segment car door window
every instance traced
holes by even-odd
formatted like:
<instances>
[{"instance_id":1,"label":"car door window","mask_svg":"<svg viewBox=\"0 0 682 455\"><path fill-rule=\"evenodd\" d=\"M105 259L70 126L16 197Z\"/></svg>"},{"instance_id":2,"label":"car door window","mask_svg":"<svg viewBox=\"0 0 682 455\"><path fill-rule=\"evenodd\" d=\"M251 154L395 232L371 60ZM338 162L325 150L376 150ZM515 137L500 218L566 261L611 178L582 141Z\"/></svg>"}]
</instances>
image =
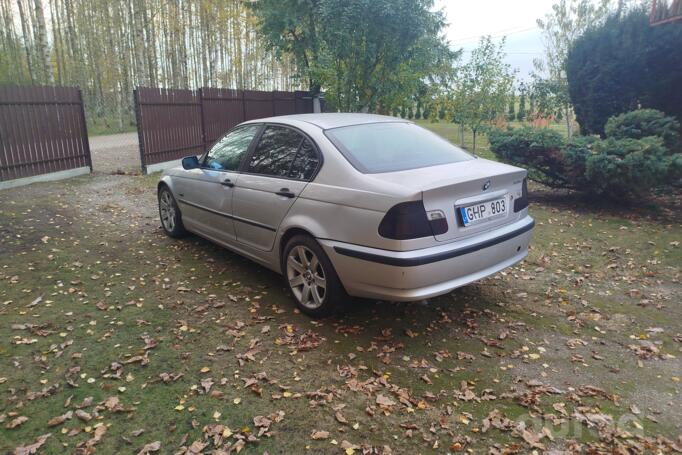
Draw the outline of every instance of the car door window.
<instances>
[{"instance_id":1,"label":"car door window","mask_svg":"<svg viewBox=\"0 0 682 455\"><path fill-rule=\"evenodd\" d=\"M208 153L205 162L205 166L211 169L235 171L238 169L241 160L261 125L248 125L234 130L226 135L215 144Z\"/></svg>"},{"instance_id":2,"label":"car door window","mask_svg":"<svg viewBox=\"0 0 682 455\"><path fill-rule=\"evenodd\" d=\"M295 131L289 128L277 126L268 126L264 131L255 150L246 167L245 171L250 173L281 177L288 177L292 165L303 140L303 136Z\"/></svg>"},{"instance_id":3,"label":"car door window","mask_svg":"<svg viewBox=\"0 0 682 455\"><path fill-rule=\"evenodd\" d=\"M292 164L289 174L290 178L302 180L310 180L319 164L319 157L311 142L306 138L301 145L295 159Z\"/></svg>"}]
</instances>

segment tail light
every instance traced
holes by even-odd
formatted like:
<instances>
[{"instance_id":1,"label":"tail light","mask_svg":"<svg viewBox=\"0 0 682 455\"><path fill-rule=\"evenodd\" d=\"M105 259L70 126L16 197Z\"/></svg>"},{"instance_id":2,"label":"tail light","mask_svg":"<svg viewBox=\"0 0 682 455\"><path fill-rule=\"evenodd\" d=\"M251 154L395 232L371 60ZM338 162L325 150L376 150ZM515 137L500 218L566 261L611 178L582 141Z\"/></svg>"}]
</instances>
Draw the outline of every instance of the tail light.
<instances>
[{"instance_id":1,"label":"tail light","mask_svg":"<svg viewBox=\"0 0 682 455\"><path fill-rule=\"evenodd\" d=\"M398 204L391 208L386 214L380 223L378 231L381 236L389 239L402 240L413 239L441 234L447 231L448 227L444 214L440 211L429 212L428 217L422 201L410 201Z\"/></svg>"},{"instance_id":2,"label":"tail light","mask_svg":"<svg viewBox=\"0 0 682 455\"><path fill-rule=\"evenodd\" d=\"M522 185L522 196L514 201L514 212L518 212L529 206L528 205L528 197L527 182L527 178L524 178Z\"/></svg>"}]
</instances>

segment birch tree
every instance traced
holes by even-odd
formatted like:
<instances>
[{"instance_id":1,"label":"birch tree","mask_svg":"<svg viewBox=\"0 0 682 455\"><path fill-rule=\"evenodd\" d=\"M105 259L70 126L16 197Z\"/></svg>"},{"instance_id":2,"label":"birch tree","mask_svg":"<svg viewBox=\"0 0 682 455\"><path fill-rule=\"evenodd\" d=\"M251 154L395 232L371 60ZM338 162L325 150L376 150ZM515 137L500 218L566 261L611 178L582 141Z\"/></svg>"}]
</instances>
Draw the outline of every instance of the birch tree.
<instances>
[{"instance_id":1,"label":"birch tree","mask_svg":"<svg viewBox=\"0 0 682 455\"><path fill-rule=\"evenodd\" d=\"M246 0L132 0L125 2L110 0L0 0L0 83L64 84L80 86L83 92L89 120L95 120L111 130L122 129L132 124L132 90L138 85L178 88L195 88L206 86L266 90L290 90L302 87L292 57L274 58L274 53L266 48L256 30L256 24Z\"/></svg>"}]
</instances>

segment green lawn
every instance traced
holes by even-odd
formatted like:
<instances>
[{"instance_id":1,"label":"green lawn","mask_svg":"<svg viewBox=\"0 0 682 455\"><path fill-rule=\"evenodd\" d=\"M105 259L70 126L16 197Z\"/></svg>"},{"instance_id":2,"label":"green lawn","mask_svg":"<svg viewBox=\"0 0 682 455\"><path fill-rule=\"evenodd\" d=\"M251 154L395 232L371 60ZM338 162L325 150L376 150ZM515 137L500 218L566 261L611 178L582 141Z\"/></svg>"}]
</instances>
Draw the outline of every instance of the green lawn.
<instances>
[{"instance_id":1,"label":"green lawn","mask_svg":"<svg viewBox=\"0 0 682 455\"><path fill-rule=\"evenodd\" d=\"M316 321L299 314L279 276L195 236L176 241L161 234L157 218L154 192L157 176L97 176L0 191L0 454L40 441L39 437L50 433L38 453L138 453L145 445L159 442L161 454L192 447L193 453L209 453L218 448L243 448L242 453L441 453L465 450L484 454L492 446L508 453L542 447L610 453L618 447L648 447L630 453L670 453L682 419L680 388L682 315L680 275L682 228L675 214L660 210L654 220L643 211L594 210L575 198L531 186L531 212L537 223L529 259L508 271L427 302L405 304L355 301L348 315ZM452 140L456 125L429 123L429 127Z\"/></svg>"},{"instance_id":2,"label":"green lawn","mask_svg":"<svg viewBox=\"0 0 682 455\"><path fill-rule=\"evenodd\" d=\"M435 122L430 120L415 120L417 124L431 130L455 144L461 145L460 130L459 125L450 122L442 121ZM488 141L485 134L479 133L476 139L476 148L475 153L484 158L491 159L495 159L494 155L490 150ZM473 133L467 128L465 128L464 135L464 148L473 153L474 152L473 143ZM564 123L553 123L548 127L555 130L567 137L567 131ZM510 127L514 128L522 126L521 122L514 121L509 123Z\"/></svg>"},{"instance_id":3,"label":"green lawn","mask_svg":"<svg viewBox=\"0 0 682 455\"><path fill-rule=\"evenodd\" d=\"M88 112L86 115L88 134L90 136L108 135L124 133L136 132L137 130L134 117L126 116L124 119L122 128L119 128L119 119L115 116L110 116L98 117Z\"/></svg>"}]
</instances>

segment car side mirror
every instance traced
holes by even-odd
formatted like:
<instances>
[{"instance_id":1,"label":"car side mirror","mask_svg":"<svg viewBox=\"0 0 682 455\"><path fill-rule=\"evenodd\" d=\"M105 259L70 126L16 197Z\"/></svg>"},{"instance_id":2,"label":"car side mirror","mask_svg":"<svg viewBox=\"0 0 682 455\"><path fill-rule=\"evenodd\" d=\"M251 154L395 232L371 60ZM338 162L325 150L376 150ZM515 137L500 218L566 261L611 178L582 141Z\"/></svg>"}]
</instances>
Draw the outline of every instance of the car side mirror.
<instances>
[{"instance_id":1,"label":"car side mirror","mask_svg":"<svg viewBox=\"0 0 682 455\"><path fill-rule=\"evenodd\" d=\"M199 168L199 161L197 157L193 155L192 156L188 156L183 158L181 162L182 164L183 169L188 170Z\"/></svg>"}]
</instances>

